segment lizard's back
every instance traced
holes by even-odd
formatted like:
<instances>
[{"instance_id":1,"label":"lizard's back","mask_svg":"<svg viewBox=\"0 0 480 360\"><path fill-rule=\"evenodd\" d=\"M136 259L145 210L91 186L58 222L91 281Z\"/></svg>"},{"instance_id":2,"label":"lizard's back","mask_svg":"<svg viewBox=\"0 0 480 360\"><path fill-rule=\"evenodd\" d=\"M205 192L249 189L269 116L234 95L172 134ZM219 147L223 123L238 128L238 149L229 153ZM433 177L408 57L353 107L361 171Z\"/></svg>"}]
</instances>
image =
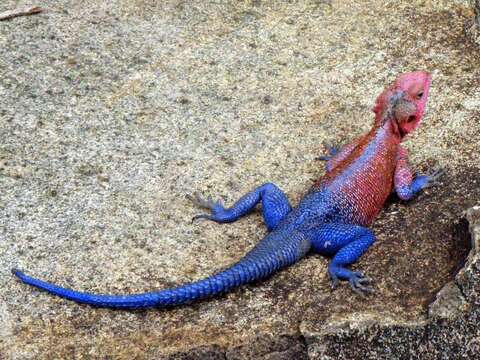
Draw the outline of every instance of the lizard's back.
<instances>
[{"instance_id":1,"label":"lizard's back","mask_svg":"<svg viewBox=\"0 0 480 360\"><path fill-rule=\"evenodd\" d=\"M316 182L310 191L300 203L299 208L303 212L313 212L319 215L325 221L348 223L365 226L371 224L380 211L385 201L392 191L393 187L393 179L395 168L395 159L398 149L398 142L394 141L383 129L375 130L365 135L354 150L330 172Z\"/></svg>"}]
</instances>

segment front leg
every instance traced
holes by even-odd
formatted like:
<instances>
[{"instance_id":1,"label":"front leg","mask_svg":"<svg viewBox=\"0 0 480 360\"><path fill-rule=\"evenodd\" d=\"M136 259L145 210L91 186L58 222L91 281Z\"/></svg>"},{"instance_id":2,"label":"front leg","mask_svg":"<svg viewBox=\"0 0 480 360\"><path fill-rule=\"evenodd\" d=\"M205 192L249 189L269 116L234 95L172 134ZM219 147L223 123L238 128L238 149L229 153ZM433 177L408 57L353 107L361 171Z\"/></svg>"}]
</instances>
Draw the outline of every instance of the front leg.
<instances>
[{"instance_id":1,"label":"front leg","mask_svg":"<svg viewBox=\"0 0 480 360\"><path fill-rule=\"evenodd\" d=\"M350 143L344 146L340 149L335 146L327 146L327 149L330 155L325 156L321 156L316 159L321 160L327 161L326 166L326 171L331 172L354 151L362 139L362 137L356 139Z\"/></svg>"},{"instance_id":2,"label":"front leg","mask_svg":"<svg viewBox=\"0 0 480 360\"><path fill-rule=\"evenodd\" d=\"M355 272L346 268L346 266L356 262L367 250L375 241L375 237L372 231L367 228L350 224L332 223L327 223L311 230L307 235L312 244L312 248L317 252L326 255L334 255L328 267L328 272L332 281L333 287L336 287L339 279L348 281L353 291L360 294L373 291L365 285L371 281L360 272Z\"/></svg>"},{"instance_id":3,"label":"front leg","mask_svg":"<svg viewBox=\"0 0 480 360\"><path fill-rule=\"evenodd\" d=\"M187 196L193 201L200 206L211 210L211 214L202 214L196 215L193 219L205 218L220 223L226 223L233 222L252 211L255 206L261 201L262 205L263 218L269 231L273 230L278 224L291 210L291 206L285 194L273 183L267 183L258 187L254 190L241 197L233 206L226 208L222 205L220 201L215 202L211 199L204 200L197 194L195 197Z\"/></svg>"},{"instance_id":4,"label":"front leg","mask_svg":"<svg viewBox=\"0 0 480 360\"><path fill-rule=\"evenodd\" d=\"M402 200L410 200L419 192L424 189L438 184L438 179L443 175L444 171L441 169L436 169L429 175L420 175L416 174L414 175L408 164L408 152L402 147L400 147L397 157L397 162L394 179L395 190L398 196Z\"/></svg>"}]
</instances>

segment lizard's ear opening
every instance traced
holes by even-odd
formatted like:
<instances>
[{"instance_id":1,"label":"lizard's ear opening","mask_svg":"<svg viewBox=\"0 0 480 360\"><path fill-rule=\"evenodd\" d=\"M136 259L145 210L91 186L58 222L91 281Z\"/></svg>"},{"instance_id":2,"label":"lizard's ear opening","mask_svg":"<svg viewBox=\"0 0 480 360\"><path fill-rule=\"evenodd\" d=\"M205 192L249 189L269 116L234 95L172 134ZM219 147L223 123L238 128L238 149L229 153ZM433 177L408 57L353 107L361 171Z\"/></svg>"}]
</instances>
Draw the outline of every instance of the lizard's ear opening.
<instances>
[{"instance_id":1,"label":"lizard's ear opening","mask_svg":"<svg viewBox=\"0 0 480 360\"><path fill-rule=\"evenodd\" d=\"M402 138L413 131L418 125L421 117L418 115L418 111L417 106L414 101L411 101L404 98L404 99L399 100L394 109L393 114L396 121L399 132Z\"/></svg>"},{"instance_id":2,"label":"lizard's ear opening","mask_svg":"<svg viewBox=\"0 0 480 360\"><path fill-rule=\"evenodd\" d=\"M404 122L409 122L413 121L416 117L415 115L417 110L415 105L413 102L405 100L401 99L403 100L399 100L394 109L394 116L400 124Z\"/></svg>"},{"instance_id":3,"label":"lizard's ear opening","mask_svg":"<svg viewBox=\"0 0 480 360\"><path fill-rule=\"evenodd\" d=\"M413 102L416 106L416 113L415 113L417 120L420 120L423 116L428 98L431 81L431 75L427 72L419 71L415 71L417 72L406 73L398 77L395 83L395 86L405 91L408 96L408 99Z\"/></svg>"}]
</instances>

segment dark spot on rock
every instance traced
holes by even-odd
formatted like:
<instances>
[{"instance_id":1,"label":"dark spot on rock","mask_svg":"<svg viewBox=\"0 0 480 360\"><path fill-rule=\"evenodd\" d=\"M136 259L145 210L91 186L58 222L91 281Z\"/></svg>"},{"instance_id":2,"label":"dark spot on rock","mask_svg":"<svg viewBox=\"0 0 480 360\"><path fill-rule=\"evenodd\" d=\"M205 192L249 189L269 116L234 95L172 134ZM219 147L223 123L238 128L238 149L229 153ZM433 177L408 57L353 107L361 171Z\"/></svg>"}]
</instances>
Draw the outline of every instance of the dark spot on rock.
<instances>
[{"instance_id":1,"label":"dark spot on rock","mask_svg":"<svg viewBox=\"0 0 480 360\"><path fill-rule=\"evenodd\" d=\"M77 64L77 60L74 58L70 58L66 61L67 65L72 66L76 65ZM66 78L69 75L65 75Z\"/></svg>"},{"instance_id":2,"label":"dark spot on rock","mask_svg":"<svg viewBox=\"0 0 480 360\"><path fill-rule=\"evenodd\" d=\"M452 229L452 242L451 246L450 255L454 264L451 270L452 279L458 272L458 271L464 267L469 253L472 248L472 240L467 219L461 218L457 223L453 224Z\"/></svg>"},{"instance_id":3,"label":"dark spot on rock","mask_svg":"<svg viewBox=\"0 0 480 360\"><path fill-rule=\"evenodd\" d=\"M98 176L97 174L97 180L101 182L109 182L110 179L108 175L103 174L99 174Z\"/></svg>"},{"instance_id":4,"label":"dark spot on rock","mask_svg":"<svg viewBox=\"0 0 480 360\"><path fill-rule=\"evenodd\" d=\"M101 172L101 169L100 169L93 165L88 163L84 163L80 165L79 165L77 169L78 173L85 176L91 176Z\"/></svg>"},{"instance_id":5,"label":"dark spot on rock","mask_svg":"<svg viewBox=\"0 0 480 360\"><path fill-rule=\"evenodd\" d=\"M269 95L267 95L263 97L262 102L262 103L267 105L272 103L272 101L273 101L271 96Z\"/></svg>"}]
</instances>

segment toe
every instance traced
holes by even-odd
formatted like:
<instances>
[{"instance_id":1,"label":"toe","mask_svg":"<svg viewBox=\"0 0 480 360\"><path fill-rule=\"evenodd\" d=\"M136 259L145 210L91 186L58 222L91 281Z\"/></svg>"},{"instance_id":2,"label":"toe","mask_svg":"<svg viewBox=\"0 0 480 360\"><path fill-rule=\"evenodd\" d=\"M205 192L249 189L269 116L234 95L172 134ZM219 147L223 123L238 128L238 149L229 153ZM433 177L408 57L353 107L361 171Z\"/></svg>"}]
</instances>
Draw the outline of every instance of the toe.
<instances>
[{"instance_id":1,"label":"toe","mask_svg":"<svg viewBox=\"0 0 480 360\"><path fill-rule=\"evenodd\" d=\"M186 197L191 201L197 206L203 208L212 210L215 207L216 203L210 196L206 199L203 198L200 194L196 192L192 195L187 194Z\"/></svg>"},{"instance_id":2,"label":"toe","mask_svg":"<svg viewBox=\"0 0 480 360\"><path fill-rule=\"evenodd\" d=\"M204 207L205 202L197 191L193 195L189 194L187 194L185 195L188 200L189 200L197 206L202 207Z\"/></svg>"},{"instance_id":3,"label":"toe","mask_svg":"<svg viewBox=\"0 0 480 360\"><path fill-rule=\"evenodd\" d=\"M329 274L331 281L331 285L332 289L334 289L338 286L339 282L339 280L337 276L331 273L329 273Z\"/></svg>"},{"instance_id":4,"label":"toe","mask_svg":"<svg viewBox=\"0 0 480 360\"><path fill-rule=\"evenodd\" d=\"M349 279L349 283L352 290L356 293L362 296L364 296L370 293L374 292L373 288L365 285L367 285L371 283L371 279L361 274L363 276L359 277L358 272L353 274L353 276Z\"/></svg>"},{"instance_id":5,"label":"toe","mask_svg":"<svg viewBox=\"0 0 480 360\"><path fill-rule=\"evenodd\" d=\"M430 178L434 179L435 180L441 177L445 172L446 171L443 168L439 167L436 168L435 168L430 176Z\"/></svg>"},{"instance_id":6,"label":"toe","mask_svg":"<svg viewBox=\"0 0 480 360\"><path fill-rule=\"evenodd\" d=\"M372 293L374 292L372 288L365 286L362 285L358 283L351 281L350 284L351 289L356 293L363 297L364 296L370 293Z\"/></svg>"},{"instance_id":7,"label":"toe","mask_svg":"<svg viewBox=\"0 0 480 360\"><path fill-rule=\"evenodd\" d=\"M336 289L338 287L339 281L337 278L336 279L332 279L331 286L332 289Z\"/></svg>"},{"instance_id":8,"label":"toe","mask_svg":"<svg viewBox=\"0 0 480 360\"><path fill-rule=\"evenodd\" d=\"M199 214L192 217L192 222L197 221L195 220L203 219L212 220L212 219L211 215L207 214Z\"/></svg>"},{"instance_id":9,"label":"toe","mask_svg":"<svg viewBox=\"0 0 480 360\"><path fill-rule=\"evenodd\" d=\"M367 277L364 277L359 279L356 281L360 284L368 284L372 283L372 279L371 279Z\"/></svg>"},{"instance_id":10,"label":"toe","mask_svg":"<svg viewBox=\"0 0 480 360\"><path fill-rule=\"evenodd\" d=\"M196 203L196 200L194 195L189 194L185 194L186 199L187 199L192 202L195 203Z\"/></svg>"},{"instance_id":11,"label":"toe","mask_svg":"<svg viewBox=\"0 0 480 360\"><path fill-rule=\"evenodd\" d=\"M365 277L364 273L360 271L355 271L357 272L353 272L353 275L359 278L363 278Z\"/></svg>"}]
</instances>

